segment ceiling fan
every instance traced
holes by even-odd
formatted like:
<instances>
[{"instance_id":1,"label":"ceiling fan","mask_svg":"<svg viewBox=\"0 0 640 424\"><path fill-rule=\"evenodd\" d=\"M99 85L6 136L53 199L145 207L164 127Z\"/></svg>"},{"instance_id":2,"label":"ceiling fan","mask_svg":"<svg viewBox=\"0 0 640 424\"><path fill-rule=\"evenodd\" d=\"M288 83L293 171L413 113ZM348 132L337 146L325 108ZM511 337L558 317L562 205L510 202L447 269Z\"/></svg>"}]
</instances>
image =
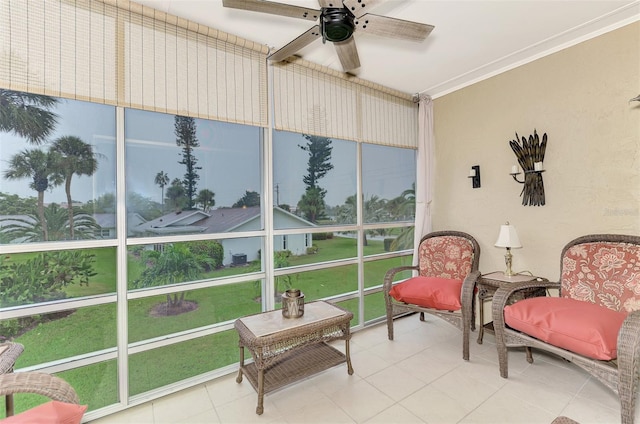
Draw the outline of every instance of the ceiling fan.
<instances>
[{"instance_id":1,"label":"ceiling fan","mask_svg":"<svg viewBox=\"0 0 640 424\"><path fill-rule=\"evenodd\" d=\"M423 41L430 33L435 26L368 13L368 11L383 0L318 0L320 10L263 0L223 0L223 6L233 8L297 18L318 22L317 24L281 48L269 55L268 59L272 61L281 61L291 56L318 38L322 38L323 43L329 41L333 43L344 71L349 72L361 67L353 33L356 31L375 35L415 41Z\"/></svg>"}]
</instances>

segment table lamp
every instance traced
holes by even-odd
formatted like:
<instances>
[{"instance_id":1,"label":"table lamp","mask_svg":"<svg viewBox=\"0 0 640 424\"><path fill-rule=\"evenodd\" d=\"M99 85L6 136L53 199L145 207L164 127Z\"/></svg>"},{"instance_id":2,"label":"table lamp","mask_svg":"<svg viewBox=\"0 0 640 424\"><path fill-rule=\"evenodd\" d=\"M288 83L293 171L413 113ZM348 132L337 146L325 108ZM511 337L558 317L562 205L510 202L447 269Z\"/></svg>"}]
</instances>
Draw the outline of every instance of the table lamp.
<instances>
[{"instance_id":1,"label":"table lamp","mask_svg":"<svg viewBox=\"0 0 640 424\"><path fill-rule=\"evenodd\" d=\"M518 274L512 271L512 255L510 250L513 248L522 248L517 232L514 226L508 222L504 225L501 225L499 235L495 245L497 247L502 247L506 248L505 260L506 266L505 276L513 276Z\"/></svg>"}]
</instances>

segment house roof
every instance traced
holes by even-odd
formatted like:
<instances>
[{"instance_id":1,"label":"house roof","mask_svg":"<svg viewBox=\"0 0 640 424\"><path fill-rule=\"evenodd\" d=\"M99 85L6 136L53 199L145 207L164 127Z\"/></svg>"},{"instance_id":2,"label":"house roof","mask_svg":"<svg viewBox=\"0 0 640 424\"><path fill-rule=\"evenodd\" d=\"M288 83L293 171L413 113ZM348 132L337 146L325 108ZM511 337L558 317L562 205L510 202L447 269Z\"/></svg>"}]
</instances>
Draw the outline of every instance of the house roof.
<instances>
[{"instance_id":1,"label":"house roof","mask_svg":"<svg viewBox=\"0 0 640 424\"><path fill-rule=\"evenodd\" d=\"M91 215L99 226L104 229L116 227L116 213L95 213ZM145 222L145 220L140 214L136 213L128 213L127 218L128 222Z\"/></svg>"},{"instance_id":2,"label":"house roof","mask_svg":"<svg viewBox=\"0 0 640 424\"><path fill-rule=\"evenodd\" d=\"M198 225L206 227L205 233L216 233L232 231L236 228L245 223L256 218L260 215L260 206L255 207L237 208L221 208L210 211L210 216L198 222Z\"/></svg>"},{"instance_id":3,"label":"house roof","mask_svg":"<svg viewBox=\"0 0 640 424\"><path fill-rule=\"evenodd\" d=\"M261 210L259 206L254 207L234 208L219 208L206 213L202 211L185 211L177 213L171 213L147 222L132 229L136 233L147 232L158 234L197 233L220 233L233 231L244 224L259 218ZM314 226L316 225L282 209L274 206L274 213L280 213L291 217L299 221L306 226Z\"/></svg>"}]
</instances>

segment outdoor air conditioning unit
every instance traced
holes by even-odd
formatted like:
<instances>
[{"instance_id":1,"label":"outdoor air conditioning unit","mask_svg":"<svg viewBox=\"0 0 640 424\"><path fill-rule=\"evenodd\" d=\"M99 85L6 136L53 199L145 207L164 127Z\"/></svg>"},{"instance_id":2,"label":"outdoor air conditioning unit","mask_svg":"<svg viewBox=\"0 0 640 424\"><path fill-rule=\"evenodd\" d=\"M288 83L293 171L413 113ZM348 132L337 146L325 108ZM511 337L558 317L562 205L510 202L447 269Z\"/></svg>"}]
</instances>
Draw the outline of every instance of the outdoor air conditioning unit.
<instances>
[{"instance_id":1,"label":"outdoor air conditioning unit","mask_svg":"<svg viewBox=\"0 0 640 424\"><path fill-rule=\"evenodd\" d=\"M240 253L238 254L232 254L232 266L246 265L247 261L247 255L245 254Z\"/></svg>"}]
</instances>

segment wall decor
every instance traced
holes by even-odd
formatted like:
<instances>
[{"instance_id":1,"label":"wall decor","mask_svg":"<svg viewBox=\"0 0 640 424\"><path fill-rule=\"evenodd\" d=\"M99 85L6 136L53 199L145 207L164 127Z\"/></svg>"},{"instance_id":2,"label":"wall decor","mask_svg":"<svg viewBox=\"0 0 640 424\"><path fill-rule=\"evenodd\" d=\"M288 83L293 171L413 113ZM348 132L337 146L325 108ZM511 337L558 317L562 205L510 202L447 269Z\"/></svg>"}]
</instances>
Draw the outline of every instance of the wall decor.
<instances>
[{"instance_id":1,"label":"wall decor","mask_svg":"<svg viewBox=\"0 0 640 424\"><path fill-rule=\"evenodd\" d=\"M523 136L520 143L518 134L516 133L516 139L509 142L512 149L524 174L524 180L522 181L517 178L520 173L517 165L513 166L510 174L517 183L525 184L521 193L523 206L540 206L545 205L545 197L542 173L545 172L543 165L547 142L547 134L543 133L542 142L534 128L534 133L527 138Z\"/></svg>"}]
</instances>

